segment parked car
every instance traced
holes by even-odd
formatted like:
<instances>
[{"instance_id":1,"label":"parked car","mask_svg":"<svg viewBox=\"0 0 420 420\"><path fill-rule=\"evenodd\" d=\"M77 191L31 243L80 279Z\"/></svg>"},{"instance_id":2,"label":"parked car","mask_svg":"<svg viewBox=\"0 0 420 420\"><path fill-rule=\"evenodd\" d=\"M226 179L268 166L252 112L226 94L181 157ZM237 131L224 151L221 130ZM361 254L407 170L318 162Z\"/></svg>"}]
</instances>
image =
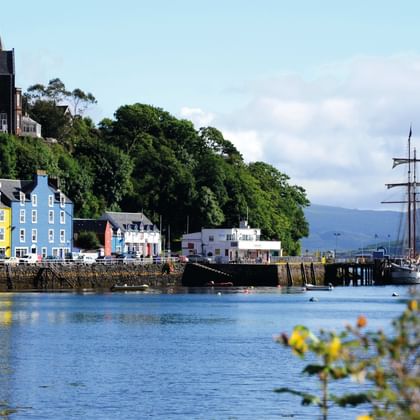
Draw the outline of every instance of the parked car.
<instances>
[{"instance_id":1,"label":"parked car","mask_svg":"<svg viewBox=\"0 0 420 420\"><path fill-rule=\"evenodd\" d=\"M138 259L132 254L128 254L124 255L121 255L121 256L117 258L118 262L124 264L129 264L138 263Z\"/></svg>"},{"instance_id":2,"label":"parked car","mask_svg":"<svg viewBox=\"0 0 420 420\"><path fill-rule=\"evenodd\" d=\"M211 263L212 261L213 260L209 257L204 256L199 254L191 254L193 255L188 255L188 261L194 263Z\"/></svg>"},{"instance_id":3,"label":"parked car","mask_svg":"<svg viewBox=\"0 0 420 420\"><path fill-rule=\"evenodd\" d=\"M98 256L100 257L96 258L96 263L106 265L111 264L117 261L116 260L114 257L110 256Z\"/></svg>"},{"instance_id":4,"label":"parked car","mask_svg":"<svg viewBox=\"0 0 420 420\"><path fill-rule=\"evenodd\" d=\"M94 255L81 255L76 259L73 261L77 264L86 264L84 265L94 264L96 261L96 256Z\"/></svg>"},{"instance_id":5,"label":"parked car","mask_svg":"<svg viewBox=\"0 0 420 420\"><path fill-rule=\"evenodd\" d=\"M9 265L17 265L19 262L19 258L17 257L6 257L3 261L4 264Z\"/></svg>"},{"instance_id":6,"label":"parked car","mask_svg":"<svg viewBox=\"0 0 420 420\"><path fill-rule=\"evenodd\" d=\"M27 254L29 255L25 255L19 258L19 263L22 264L35 264L39 262L40 260L38 255L36 254Z\"/></svg>"}]
</instances>

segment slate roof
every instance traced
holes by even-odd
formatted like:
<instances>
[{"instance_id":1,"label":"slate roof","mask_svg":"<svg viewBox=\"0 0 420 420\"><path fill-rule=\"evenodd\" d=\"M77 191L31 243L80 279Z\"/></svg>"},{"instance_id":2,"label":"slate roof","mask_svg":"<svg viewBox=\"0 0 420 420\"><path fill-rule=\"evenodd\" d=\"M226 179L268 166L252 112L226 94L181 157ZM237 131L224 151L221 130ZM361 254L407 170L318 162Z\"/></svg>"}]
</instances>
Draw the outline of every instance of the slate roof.
<instances>
[{"instance_id":1,"label":"slate roof","mask_svg":"<svg viewBox=\"0 0 420 420\"><path fill-rule=\"evenodd\" d=\"M25 195L31 192L36 186L36 182L33 180L20 180L4 179L0 179L0 183L1 185L0 190L5 202L10 205L10 202L15 201L20 201L20 193L21 191L25 193ZM54 193L56 202L60 199L58 195L60 192L57 188L49 183L49 187L52 193ZM72 203L72 201L63 193L66 203ZM25 200L29 202L29 197L26 197Z\"/></svg>"},{"instance_id":2,"label":"slate roof","mask_svg":"<svg viewBox=\"0 0 420 420\"><path fill-rule=\"evenodd\" d=\"M77 218L73 219L73 229L74 233L82 232L83 231L94 232L98 234L104 234L105 232L108 221L107 220L87 219L80 219Z\"/></svg>"},{"instance_id":3,"label":"slate roof","mask_svg":"<svg viewBox=\"0 0 420 420\"><path fill-rule=\"evenodd\" d=\"M33 184L33 181L18 180L4 179L0 179L1 186L0 190L2 194L2 197L6 198L8 202L15 201L20 201L20 192L22 191L26 193L31 184Z\"/></svg>"},{"instance_id":4,"label":"slate roof","mask_svg":"<svg viewBox=\"0 0 420 420\"><path fill-rule=\"evenodd\" d=\"M158 230L154 224L142 213L110 212L106 212L99 218L102 220L109 220L115 227L119 228L122 232L133 230L139 230L142 225L145 230L147 229L156 231Z\"/></svg>"}]
</instances>

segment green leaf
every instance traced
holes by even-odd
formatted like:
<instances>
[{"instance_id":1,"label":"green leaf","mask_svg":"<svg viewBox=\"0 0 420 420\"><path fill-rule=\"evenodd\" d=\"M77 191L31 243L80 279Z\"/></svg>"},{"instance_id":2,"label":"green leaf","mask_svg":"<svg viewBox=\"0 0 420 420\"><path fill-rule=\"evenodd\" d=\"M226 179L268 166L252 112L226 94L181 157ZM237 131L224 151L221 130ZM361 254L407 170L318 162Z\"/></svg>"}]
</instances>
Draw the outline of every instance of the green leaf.
<instances>
[{"instance_id":1,"label":"green leaf","mask_svg":"<svg viewBox=\"0 0 420 420\"><path fill-rule=\"evenodd\" d=\"M338 397L331 395L330 398L334 402L341 407L352 406L356 406L362 404L367 403L371 401L369 397L368 393L358 393L356 394L346 394L342 396Z\"/></svg>"},{"instance_id":2,"label":"green leaf","mask_svg":"<svg viewBox=\"0 0 420 420\"><path fill-rule=\"evenodd\" d=\"M298 391L285 387L281 388L280 388L273 390L277 393L291 393L289 394L300 396L302 399L301 404L305 406L310 405L320 405L320 402L321 404L320 398L315 395L304 392Z\"/></svg>"},{"instance_id":3,"label":"green leaf","mask_svg":"<svg viewBox=\"0 0 420 420\"><path fill-rule=\"evenodd\" d=\"M321 365L309 364L304 368L303 373L306 373L310 375L316 375L325 369L325 366Z\"/></svg>"}]
</instances>

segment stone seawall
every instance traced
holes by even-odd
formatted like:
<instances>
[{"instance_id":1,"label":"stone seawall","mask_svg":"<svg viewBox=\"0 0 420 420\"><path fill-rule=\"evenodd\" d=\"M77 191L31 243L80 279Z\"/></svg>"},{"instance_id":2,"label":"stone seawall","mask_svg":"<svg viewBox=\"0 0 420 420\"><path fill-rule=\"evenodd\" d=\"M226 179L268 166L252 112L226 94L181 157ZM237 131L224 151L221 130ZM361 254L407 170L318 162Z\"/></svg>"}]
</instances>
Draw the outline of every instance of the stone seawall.
<instances>
[{"instance_id":1,"label":"stone seawall","mask_svg":"<svg viewBox=\"0 0 420 420\"><path fill-rule=\"evenodd\" d=\"M213 264L209 265L195 264L187 264L182 280L182 285L190 287L200 287L208 285L212 283L221 285L225 285L231 283L235 286L253 286L257 287L262 286L270 287L283 286L301 286L306 283L318 284L319 285L324 284L325 272L325 265L318 263L299 263L291 264L288 263L284 264Z\"/></svg>"},{"instance_id":2,"label":"stone seawall","mask_svg":"<svg viewBox=\"0 0 420 420\"><path fill-rule=\"evenodd\" d=\"M168 273L165 266L161 264L145 265L97 265L75 265L51 265L47 266L29 265L5 266L0 268L0 291L5 292L38 290L42 291L90 289L108 289L117 284L138 285L143 283L153 287L163 287L180 285L184 268L183 264L173 264L173 271Z\"/></svg>"},{"instance_id":3,"label":"stone seawall","mask_svg":"<svg viewBox=\"0 0 420 420\"><path fill-rule=\"evenodd\" d=\"M300 286L305 283L324 284L325 272L325 265L313 263L296 263L294 264L213 264L209 265L193 264L173 264L173 271L168 272L166 264L132 265L128 264L102 265L52 265L46 266L30 265L4 266L0 268L0 291L60 291L86 289L108 289L117 284L137 285L146 284L152 287L180 286L195 287L207 286L212 282L225 285L230 283L234 286L264 286L268 287L285 286Z\"/></svg>"}]
</instances>

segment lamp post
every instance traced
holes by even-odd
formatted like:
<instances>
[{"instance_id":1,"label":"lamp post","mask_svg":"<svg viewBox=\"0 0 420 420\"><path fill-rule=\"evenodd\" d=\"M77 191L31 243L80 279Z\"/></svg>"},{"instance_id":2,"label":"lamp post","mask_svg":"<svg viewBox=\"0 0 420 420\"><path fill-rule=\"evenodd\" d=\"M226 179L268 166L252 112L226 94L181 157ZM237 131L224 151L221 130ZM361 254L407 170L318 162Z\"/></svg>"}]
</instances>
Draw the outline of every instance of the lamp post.
<instances>
[{"instance_id":1,"label":"lamp post","mask_svg":"<svg viewBox=\"0 0 420 420\"><path fill-rule=\"evenodd\" d=\"M390 239L391 235L389 234L387 235L388 239L388 256L392 255L391 254L390 243Z\"/></svg>"},{"instance_id":2,"label":"lamp post","mask_svg":"<svg viewBox=\"0 0 420 420\"><path fill-rule=\"evenodd\" d=\"M341 236L341 233L337 232L334 232L333 234L335 237L335 243L334 258L336 258L337 246L338 241L338 237Z\"/></svg>"},{"instance_id":3,"label":"lamp post","mask_svg":"<svg viewBox=\"0 0 420 420\"><path fill-rule=\"evenodd\" d=\"M376 249L374 250L378 250L378 234L375 233L374 238L375 236L375 245Z\"/></svg>"}]
</instances>

